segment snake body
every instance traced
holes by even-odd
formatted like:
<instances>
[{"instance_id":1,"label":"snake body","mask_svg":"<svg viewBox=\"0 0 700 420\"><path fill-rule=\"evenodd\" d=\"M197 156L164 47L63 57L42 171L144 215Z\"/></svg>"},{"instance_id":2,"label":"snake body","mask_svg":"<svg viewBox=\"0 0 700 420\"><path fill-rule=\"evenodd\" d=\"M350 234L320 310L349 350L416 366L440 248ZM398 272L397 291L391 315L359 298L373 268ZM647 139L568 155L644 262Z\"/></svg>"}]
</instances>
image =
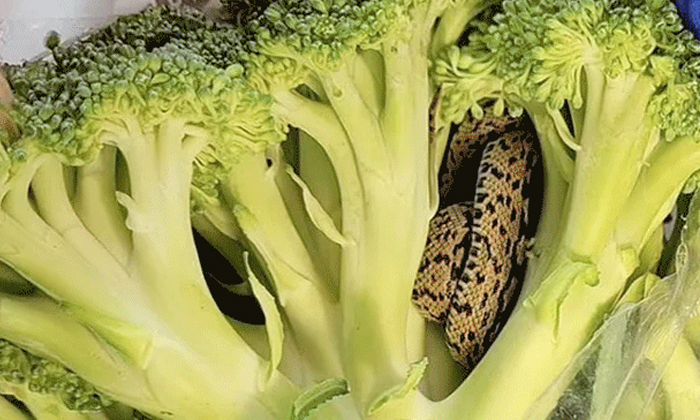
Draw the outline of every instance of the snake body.
<instances>
[{"instance_id":1,"label":"snake body","mask_svg":"<svg viewBox=\"0 0 700 420\"><path fill-rule=\"evenodd\" d=\"M515 302L525 268L527 245L533 235L536 222L532 209L533 172L538 162L535 137L522 120L509 117L499 117L488 114L480 120L466 119L451 139L441 171L441 208L431 222L425 250L413 291L413 302L424 317L444 326L450 352L455 359L469 370L475 366L498 334Z\"/></svg>"}]
</instances>

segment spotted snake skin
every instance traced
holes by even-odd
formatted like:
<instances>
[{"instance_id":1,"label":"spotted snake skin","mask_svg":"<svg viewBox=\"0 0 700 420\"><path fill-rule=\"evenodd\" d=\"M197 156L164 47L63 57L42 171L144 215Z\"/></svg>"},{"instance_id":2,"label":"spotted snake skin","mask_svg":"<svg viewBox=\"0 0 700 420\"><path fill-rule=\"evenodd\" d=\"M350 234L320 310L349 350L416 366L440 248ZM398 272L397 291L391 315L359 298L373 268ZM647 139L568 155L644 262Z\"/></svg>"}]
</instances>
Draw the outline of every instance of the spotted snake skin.
<instances>
[{"instance_id":1,"label":"spotted snake skin","mask_svg":"<svg viewBox=\"0 0 700 420\"><path fill-rule=\"evenodd\" d=\"M496 116L488 113L480 120L467 118L458 128L451 138L440 173L441 207L431 222L427 243L413 290L413 302L425 318L438 323L445 328L448 348L453 357L468 370L472 369L484 354L503 326L516 300L525 270L527 247L534 234L537 218L532 216L534 205L532 194L533 169L537 167L539 158L534 131L523 118Z\"/></svg>"}]
</instances>

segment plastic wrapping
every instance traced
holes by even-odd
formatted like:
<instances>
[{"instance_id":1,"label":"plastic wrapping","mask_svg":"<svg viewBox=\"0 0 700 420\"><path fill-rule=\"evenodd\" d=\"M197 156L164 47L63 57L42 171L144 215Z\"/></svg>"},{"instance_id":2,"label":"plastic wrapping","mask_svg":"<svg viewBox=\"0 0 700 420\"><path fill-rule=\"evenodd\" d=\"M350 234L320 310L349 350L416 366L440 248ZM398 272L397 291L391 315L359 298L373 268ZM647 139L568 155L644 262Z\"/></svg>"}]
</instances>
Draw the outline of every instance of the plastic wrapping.
<instances>
[{"instance_id":1,"label":"plastic wrapping","mask_svg":"<svg viewBox=\"0 0 700 420\"><path fill-rule=\"evenodd\" d=\"M527 420L700 420L700 362L697 355L700 350L700 316L697 311L700 300L700 197L697 193L689 213L688 223L676 259L677 273L664 278L649 274L642 275L632 282L616 304L615 310L548 391L530 411Z\"/></svg>"}]
</instances>

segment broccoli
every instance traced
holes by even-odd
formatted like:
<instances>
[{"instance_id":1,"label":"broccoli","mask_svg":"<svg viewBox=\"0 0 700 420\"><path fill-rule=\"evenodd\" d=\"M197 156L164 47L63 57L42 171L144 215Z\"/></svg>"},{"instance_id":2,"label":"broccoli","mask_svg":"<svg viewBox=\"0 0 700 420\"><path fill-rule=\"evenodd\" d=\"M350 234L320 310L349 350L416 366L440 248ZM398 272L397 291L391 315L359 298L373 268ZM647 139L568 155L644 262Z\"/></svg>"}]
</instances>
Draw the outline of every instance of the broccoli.
<instances>
[{"instance_id":1,"label":"broccoli","mask_svg":"<svg viewBox=\"0 0 700 420\"><path fill-rule=\"evenodd\" d=\"M17 103L10 113L20 132L16 137L6 134L0 157L0 259L15 272L36 285L41 295L24 298L2 295L0 335L32 353L60 362L105 394L146 413L165 418L234 418L238 416L274 416L296 388L274 370L264 378L268 391L257 392L265 360L253 351L220 313L206 286L192 236L190 217L193 177L198 168L210 167L213 156L223 165L239 153L233 143L220 147L227 138L243 131L261 145L241 143L241 147L265 148L264 141L281 141L283 136L264 135L275 130L269 113L259 112L270 101L246 86L234 54L237 37L229 26L216 39L210 37L214 24L195 12L158 7L123 18L67 47L51 41L52 59L5 69Z\"/></svg>"},{"instance_id":2,"label":"broccoli","mask_svg":"<svg viewBox=\"0 0 700 420\"><path fill-rule=\"evenodd\" d=\"M658 232L689 177L700 167L698 108L700 98L698 64L699 43L684 27L672 2L664 1L622 0L535 1L505 0L493 23L473 32L466 47L448 47L434 66L434 74L443 89L444 99L440 112L446 120L458 120L466 108L478 116L484 101L493 101L515 113L525 111L534 121L542 146L546 171L545 202L531 262L520 303L492 350L458 391L458 410L471 418L520 418L595 332L631 281L654 269L661 246ZM512 391L518 401L504 406L494 396ZM508 371L496 366L508 360ZM527 378L527 391L517 385Z\"/></svg>"},{"instance_id":3,"label":"broccoli","mask_svg":"<svg viewBox=\"0 0 700 420\"><path fill-rule=\"evenodd\" d=\"M246 405L245 415L280 411L300 389L311 387L311 395L328 391L314 386L329 377L338 378L333 393L351 388L360 409L374 411L394 398L388 391L400 383L412 390L421 368L423 326L409 301L430 218L437 207L437 173L450 125L444 123L431 143L427 117L437 86L428 78L429 61L443 46L457 41L471 18L494 2L400 2L383 1L280 3L260 7L243 29L209 21L198 13L159 7L120 19L68 46L50 37L51 60L5 69L17 99L12 114L20 133L6 133L7 179L3 194L7 224L0 238L7 247L0 260L34 285L79 324L96 333L108 353L119 353L120 369L134 375L129 395L117 385L82 370L56 349L50 354L108 395L145 412L178 418L198 415L185 390L198 386L212 401L198 401L198 409L212 417L231 418ZM246 280L265 312L267 341L254 350L243 342L260 342L260 330L226 322L207 292L191 238L192 227L222 251ZM33 264L13 251L28 248L47 256L44 264ZM178 376L192 379L192 384L165 383L165 364ZM247 378L228 387L207 389L221 377ZM271 407L260 402L274 393L282 395ZM398 244L409 246L401 257L389 251ZM268 386L255 393L261 371ZM49 269L59 262L71 269L59 273ZM233 395L227 404L215 401L227 393ZM297 350L282 353L282 345ZM309 367L300 373L294 364ZM378 344L371 352L367 342Z\"/></svg>"},{"instance_id":4,"label":"broccoli","mask_svg":"<svg viewBox=\"0 0 700 420\"><path fill-rule=\"evenodd\" d=\"M32 404L96 410L98 416L149 416L166 419L439 419L548 418L566 383L580 384L592 394L582 399L599 411L627 365L614 356L631 345L617 340L619 330L639 331L634 337L657 349L666 345L643 320L670 323L690 317L694 307L670 291L676 283L692 291L692 268L679 256L677 275L662 280L653 274L661 253L661 224L681 190L695 189L698 168L698 61L700 45L683 26L673 5L665 0L506 0L502 1L280 0L250 4L252 15L236 19L236 2L223 2L236 25L211 20L193 10L153 7L118 20L66 46L53 34L47 40L50 59L4 68L16 99L0 101L0 329L1 373L10 376L32 363L38 376L14 382L9 391L33 412ZM451 127L469 112L478 119L486 108L532 117L542 145L546 174L545 203L520 303L492 348L465 380L452 370L448 376L460 384L435 384L427 369L452 369L435 345L431 330L411 305L411 294L431 218L438 205L437 175ZM265 326L253 326L222 315L208 290L193 236L193 228L229 260L246 282L233 292L255 296L264 314ZM675 373L690 359L697 334L691 323L681 349L671 355L634 348L628 353L660 369L666 359ZM682 412L683 379L677 375L663 382L674 412ZM597 370L594 384L576 376L582 366ZM682 314L658 313L661 309L681 300ZM0 400L8 416L25 416L6 400ZM695 250L689 239L678 248Z\"/></svg>"}]
</instances>

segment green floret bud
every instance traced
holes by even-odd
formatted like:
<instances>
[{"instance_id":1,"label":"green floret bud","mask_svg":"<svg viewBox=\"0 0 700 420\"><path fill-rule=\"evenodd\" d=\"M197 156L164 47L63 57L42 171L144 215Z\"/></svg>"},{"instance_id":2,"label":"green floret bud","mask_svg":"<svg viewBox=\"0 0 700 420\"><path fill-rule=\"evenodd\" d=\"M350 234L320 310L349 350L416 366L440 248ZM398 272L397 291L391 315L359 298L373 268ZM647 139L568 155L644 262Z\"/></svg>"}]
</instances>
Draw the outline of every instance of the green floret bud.
<instances>
[{"instance_id":1,"label":"green floret bud","mask_svg":"<svg viewBox=\"0 0 700 420\"><path fill-rule=\"evenodd\" d=\"M236 59L238 37L233 28L222 26L213 29L216 24L193 11L159 7L147 9L140 14L123 17L111 25L74 44L54 47L54 62L39 62L7 69L8 78L15 91L18 104L13 115L25 138L35 139L44 150L62 154L70 162L79 164L90 160L101 146L100 129L96 124L102 116L117 112L138 114L143 122L153 122L166 116L185 119L218 130L222 97L226 98L226 86L243 71Z\"/></svg>"},{"instance_id":2,"label":"green floret bud","mask_svg":"<svg viewBox=\"0 0 700 420\"><path fill-rule=\"evenodd\" d=\"M206 195L212 198L217 198L220 192L219 185L227 176L241 156L248 154L260 154L273 145L279 144L286 139L285 128L278 119L273 118L270 108L273 102L272 98L249 88L244 82L239 82L236 88L232 89L226 102L220 105L228 107L220 112L227 117L216 126L219 130L208 145L198 154L195 160L195 170L193 176L193 186Z\"/></svg>"},{"instance_id":3,"label":"green floret bud","mask_svg":"<svg viewBox=\"0 0 700 420\"><path fill-rule=\"evenodd\" d=\"M457 55L454 49L442 54L433 68L436 80L446 84L445 101L453 106L443 111L449 114L460 114L454 108L471 109L480 100L513 94L521 104L531 101L546 103L550 109L560 109L567 101L576 109L584 103L586 68L601 72L610 79L618 79L625 74L642 74L652 78L656 86L661 87L674 82L683 82L696 78L698 66L694 57L700 52L700 44L683 26L674 5L670 3L658 4L642 1L597 1L587 0L567 3L552 1L537 2L525 1L508 1L503 3L501 12L495 15L493 25L483 27L471 34L469 44ZM502 81L495 91L484 88L493 84L495 79ZM465 74L471 80L479 83L466 83Z\"/></svg>"},{"instance_id":4,"label":"green floret bud","mask_svg":"<svg viewBox=\"0 0 700 420\"><path fill-rule=\"evenodd\" d=\"M0 392L5 393L16 393L16 386L22 386L32 393L43 394L52 394L59 398L69 410L85 412L90 411L98 411L111 404L111 400L83 379L57 362L33 355L8 341L0 339Z\"/></svg>"},{"instance_id":5,"label":"green floret bud","mask_svg":"<svg viewBox=\"0 0 700 420\"><path fill-rule=\"evenodd\" d=\"M336 69L343 61L344 57L355 52L357 48L367 48L375 45L390 33L396 34L408 21L407 7L404 3L382 0L356 1L335 0L310 2L282 1L271 4L260 18L251 22L251 29L259 35L256 41L258 50L263 53L283 57L298 57L302 63L315 69Z\"/></svg>"},{"instance_id":6,"label":"green floret bud","mask_svg":"<svg viewBox=\"0 0 700 420\"><path fill-rule=\"evenodd\" d=\"M697 81L692 81L681 84L674 84L667 87L662 94L654 97L650 104L648 112L662 131L662 135L665 140L671 141L679 137L689 137L698 139L700 135L700 87Z\"/></svg>"}]
</instances>

